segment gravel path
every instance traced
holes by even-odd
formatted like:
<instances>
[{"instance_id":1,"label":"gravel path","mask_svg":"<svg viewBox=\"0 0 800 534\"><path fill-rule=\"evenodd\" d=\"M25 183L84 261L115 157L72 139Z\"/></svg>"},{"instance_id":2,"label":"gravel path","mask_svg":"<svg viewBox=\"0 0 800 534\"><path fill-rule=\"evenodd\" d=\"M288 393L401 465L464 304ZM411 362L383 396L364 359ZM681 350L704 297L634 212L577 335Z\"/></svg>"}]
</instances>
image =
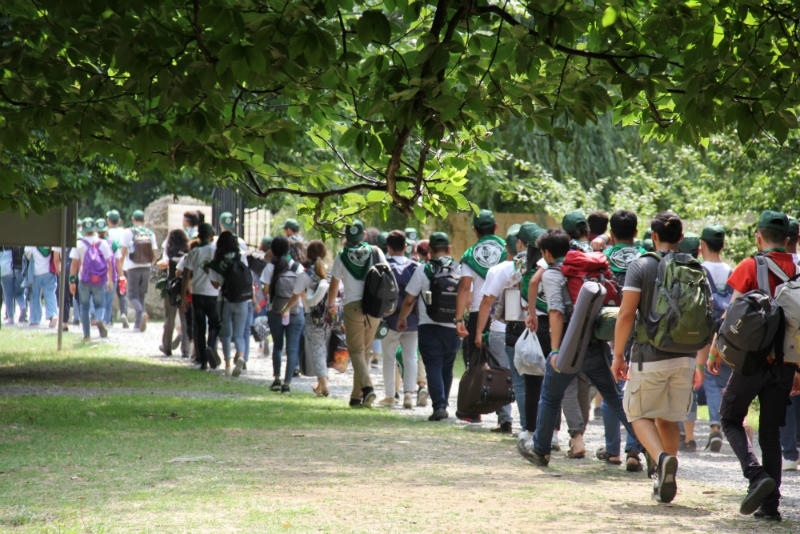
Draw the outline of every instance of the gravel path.
<instances>
[{"instance_id":1,"label":"gravel path","mask_svg":"<svg viewBox=\"0 0 800 534\"><path fill-rule=\"evenodd\" d=\"M736 459L726 441L720 453L699 450L695 453L681 453L679 457L680 463L679 480L694 481L717 488L744 493L746 486ZM108 339L96 340L97 344L112 347L122 355L156 359L163 363L190 367L188 360L178 357L164 357L158 350L162 333L163 323L151 321L146 332L142 333L131 329L122 329L118 324L110 329ZM87 388L73 388L42 386L0 386L0 395L11 396L27 394L50 395L69 395L90 396L110 393L133 393L142 391L127 389L100 390ZM272 369L271 358L265 357L258 343L251 339L251 354L247 372L237 379L265 385L265 394L274 394L267 389L272 380ZM785 518L800 521L800 471L785 471L781 490L783 495L781 510ZM330 372L330 386L331 396L347 403L352 384L352 370L348 369L347 373ZM496 425L495 415L484 416L481 424L466 424L452 417L456 403L457 379L453 386L451 401L451 423L470 431L487 432ZM588 456L594 456L594 451L604 445L602 420L594 418L587 426L585 437ZM229 394L158 390L147 390L151 394L201 397L214 396L232 396ZM291 384L294 392L309 392L317 380L307 377L296 377ZM403 414L418 418L427 418L432 409L428 406L410 409L392 408ZM704 447L709 430L707 421L698 421L696 425L696 440L700 448ZM383 386L380 366L372 365L371 373L379 401L383 396ZM559 443L566 444L569 436L563 429L559 435ZM215 370L222 380L229 380L221 370ZM518 414L514 405L515 431ZM562 458L554 458L554 462L570 461ZM42 328L42 333L53 331ZM73 332L79 327L69 327ZM761 456L756 442L757 453Z\"/></svg>"}]
</instances>

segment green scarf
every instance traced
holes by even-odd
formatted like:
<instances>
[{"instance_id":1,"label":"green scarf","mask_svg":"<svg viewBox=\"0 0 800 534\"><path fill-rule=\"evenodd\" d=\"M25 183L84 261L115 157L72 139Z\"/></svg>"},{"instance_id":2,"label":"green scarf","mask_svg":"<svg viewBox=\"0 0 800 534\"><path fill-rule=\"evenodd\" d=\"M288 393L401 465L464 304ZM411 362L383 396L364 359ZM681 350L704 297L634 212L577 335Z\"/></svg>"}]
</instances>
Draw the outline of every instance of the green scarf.
<instances>
[{"instance_id":1,"label":"green scarf","mask_svg":"<svg viewBox=\"0 0 800 534\"><path fill-rule=\"evenodd\" d=\"M52 250L48 247L37 247L38 250L42 256L46 257L50 255L51 251Z\"/></svg>"},{"instance_id":2,"label":"green scarf","mask_svg":"<svg viewBox=\"0 0 800 534\"><path fill-rule=\"evenodd\" d=\"M465 252L460 261L467 265L481 277L485 279L487 273L490 268L500 263L506 258L505 241L496 235L491 234L481 237L478 241Z\"/></svg>"},{"instance_id":3,"label":"green scarf","mask_svg":"<svg viewBox=\"0 0 800 534\"><path fill-rule=\"evenodd\" d=\"M366 242L362 242L361 244L353 246L346 245L340 254L343 264L347 270L356 280L363 281L370 266L372 254L372 247Z\"/></svg>"}]
</instances>

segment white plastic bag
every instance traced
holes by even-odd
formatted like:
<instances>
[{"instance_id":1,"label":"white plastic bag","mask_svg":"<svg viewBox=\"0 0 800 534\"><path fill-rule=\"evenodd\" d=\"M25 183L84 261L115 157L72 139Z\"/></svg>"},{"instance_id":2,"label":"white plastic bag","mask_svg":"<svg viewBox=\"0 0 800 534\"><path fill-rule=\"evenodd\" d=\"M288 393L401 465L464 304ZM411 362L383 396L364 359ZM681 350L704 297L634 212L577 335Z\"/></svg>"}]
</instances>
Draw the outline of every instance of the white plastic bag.
<instances>
[{"instance_id":1,"label":"white plastic bag","mask_svg":"<svg viewBox=\"0 0 800 534\"><path fill-rule=\"evenodd\" d=\"M544 354L536 333L526 328L522 335L518 339L515 346L514 364L517 370L521 375L544 376L546 362Z\"/></svg>"}]
</instances>

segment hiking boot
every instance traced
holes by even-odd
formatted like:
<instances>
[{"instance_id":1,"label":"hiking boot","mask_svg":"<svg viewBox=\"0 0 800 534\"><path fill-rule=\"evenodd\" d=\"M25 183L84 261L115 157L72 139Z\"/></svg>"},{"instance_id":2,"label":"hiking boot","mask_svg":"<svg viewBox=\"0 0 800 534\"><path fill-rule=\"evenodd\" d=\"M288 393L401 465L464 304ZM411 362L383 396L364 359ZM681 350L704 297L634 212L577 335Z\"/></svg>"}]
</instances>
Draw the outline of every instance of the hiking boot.
<instances>
[{"instance_id":1,"label":"hiking boot","mask_svg":"<svg viewBox=\"0 0 800 534\"><path fill-rule=\"evenodd\" d=\"M411 392L406 392L404 393L403 402L403 408L406 409L412 409L413 407L413 393Z\"/></svg>"},{"instance_id":2,"label":"hiking boot","mask_svg":"<svg viewBox=\"0 0 800 534\"><path fill-rule=\"evenodd\" d=\"M371 408L376 398L376 394L372 388L365 388L361 391L363 391L363 395L362 404L364 407Z\"/></svg>"},{"instance_id":3,"label":"hiking boot","mask_svg":"<svg viewBox=\"0 0 800 534\"><path fill-rule=\"evenodd\" d=\"M101 338L107 338L108 336L108 331L105 325L102 321L98 321L97 324L97 328L99 332Z\"/></svg>"},{"instance_id":4,"label":"hiking boot","mask_svg":"<svg viewBox=\"0 0 800 534\"><path fill-rule=\"evenodd\" d=\"M720 452L723 443L722 434L718 431L712 431L709 435L709 440L706 448L713 452L717 453Z\"/></svg>"},{"instance_id":5,"label":"hiking boot","mask_svg":"<svg viewBox=\"0 0 800 534\"><path fill-rule=\"evenodd\" d=\"M696 452L697 450L697 446L696 441L692 440L690 440L683 443L681 450L685 452L692 453Z\"/></svg>"},{"instance_id":6,"label":"hiking boot","mask_svg":"<svg viewBox=\"0 0 800 534\"><path fill-rule=\"evenodd\" d=\"M547 467L550 459L550 455L542 455L535 452L533 448L533 439L523 440L521 439L517 441L517 449L521 456L531 463L541 467Z\"/></svg>"},{"instance_id":7,"label":"hiking boot","mask_svg":"<svg viewBox=\"0 0 800 534\"><path fill-rule=\"evenodd\" d=\"M745 515L753 514L761 505L768 496L774 491L777 486L776 480L765 474L763 474L750 483L748 491L740 506L740 514Z\"/></svg>"},{"instance_id":8,"label":"hiking boot","mask_svg":"<svg viewBox=\"0 0 800 534\"><path fill-rule=\"evenodd\" d=\"M670 503L674 498L677 492L676 475L678 467L678 462L677 457L662 453L658 464L657 471L654 477L654 486L653 497L658 501L664 503Z\"/></svg>"},{"instance_id":9,"label":"hiking boot","mask_svg":"<svg viewBox=\"0 0 800 534\"><path fill-rule=\"evenodd\" d=\"M641 462L639 454L632 450L628 450L630 451L626 451L626 472L639 472L643 471L643 466Z\"/></svg>"},{"instance_id":10,"label":"hiking boot","mask_svg":"<svg viewBox=\"0 0 800 534\"><path fill-rule=\"evenodd\" d=\"M430 421L438 421L448 419L449 415L446 408L438 408L433 411L432 415L427 419Z\"/></svg>"},{"instance_id":11,"label":"hiking boot","mask_svg":"<svg viewBox=\"0 0 800 534\"><path fill-rule=\"evenodd\" d=\"M417 393L417 398L416 405L419 407L423 407L427 406L429 396L427 388L424 386L420 386Z\"/></svg>"},{"instance_id":12,"label":"hiking boot","mask_svg":"<svg viewBox=\"0 0 800 534\"><path fill-rule=\"evenodd\" d=\"M509 420L505 422L501 423L498 426L491 429L491 432L495 433L506 434L512 434L512 424Z\"/></svg>"},{"instance_id":13,"label":"hiking boot","mask_svg":"<svg viewBox=\"0 0 800 534\"><path fill-rule=\"evenodd\" d=\"M270 390L275 392L280 391L282 383L282 381L278 378L276 378L273 382L270 387Z\"/></svg>"}]
</instances>

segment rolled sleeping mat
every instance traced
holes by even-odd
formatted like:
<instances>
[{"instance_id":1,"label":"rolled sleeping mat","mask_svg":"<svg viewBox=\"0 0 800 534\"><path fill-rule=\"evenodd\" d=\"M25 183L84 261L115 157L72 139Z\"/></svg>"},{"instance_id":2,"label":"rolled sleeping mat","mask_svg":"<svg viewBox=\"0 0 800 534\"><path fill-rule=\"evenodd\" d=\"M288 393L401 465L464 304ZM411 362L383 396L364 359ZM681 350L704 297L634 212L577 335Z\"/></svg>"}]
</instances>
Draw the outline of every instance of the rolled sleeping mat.
<instances>
[{"instance_id":1,"label":"rolled sleeping mat","mask_svg":"<svg viewBox=\"0 0 800 534\"><path fill-rule=\"evenodd\" d=\"M602 284L594 281L584 281L574 306L570 321L559 348L559 352L555 356L555 368L559 373L573 374L580 371L587 348L592 339L596 320L604 301L606 290Z\"/></svg>"}]
</instances>

